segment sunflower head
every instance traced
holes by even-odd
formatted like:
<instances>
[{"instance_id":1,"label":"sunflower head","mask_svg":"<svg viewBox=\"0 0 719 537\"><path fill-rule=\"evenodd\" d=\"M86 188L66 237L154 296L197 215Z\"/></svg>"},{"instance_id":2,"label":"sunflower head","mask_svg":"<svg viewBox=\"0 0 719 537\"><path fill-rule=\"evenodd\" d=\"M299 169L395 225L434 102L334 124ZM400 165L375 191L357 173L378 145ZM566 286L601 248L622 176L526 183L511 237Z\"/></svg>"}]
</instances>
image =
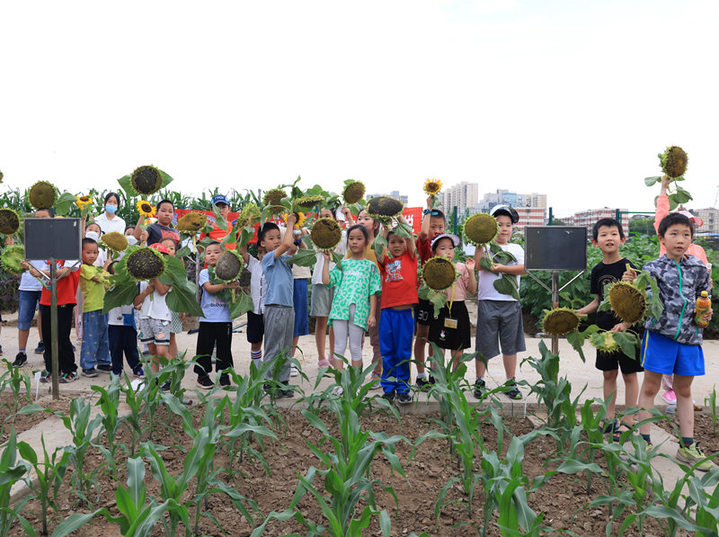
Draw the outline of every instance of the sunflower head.
<instances>
[{"instance_id":1,"label":"sunflower head","mask_svg":"<svg viewBox=\"0 0 719 537\"><path fill-rule=\"evenodd\" d=\"M0 209L0 234L7 235L13 235L19 229L20 221L19 215L13 210L8 208Z\"/></svg>"},{"instance_id":2,"label":"sunflower head","mask_svg":"<svg viewBox=\"0 0 719 537\"><path fill-rule=\"evenodd\" d=\"M353 181L348 184L345 188L343 192L343 197L346 204L350 205L358 202L364 197L365 191L365 186L362 182L358 181Z\"/></svg>"},{"instance_id":3,"label":"sunflower head","mask_svg":"<svg viewBox=\"0 0 719 537\"><path fill-rule=\"evenodd\" d=\"M93 201L91 196L87 195L83 195L81 196L76 196L76 198L75 205L81 209L83 209L87 206L92 204Z\"/></svg>"},{"instance_id":4,"label":"sunflower head","mask_svg":"<svg viewBox=\"0 0 719 537\"><path fill-rule=\"evenodd\" d=\"M269 209L269 211L272 215L276 215L281 214L285 210L281 203L282 199L286 197L286 193L284 190L277 188L266 191L263 197L263 205Z\"/></svg>"},{"instance_id":5,"label":"sunflower head","mask_svg":"<svg viewBox=\"0 0 719 537\"><path fill-rule=\"evenodd\" d=\"M144 200L138 200L136 207L140 215L146 218L150 218L155 216L156 210L154 206L148 202Z\"/></svg>"},{"instance_id":6,"label":"sunflower head","mask_svg":"<svg viewBox=\"0 0 719 537\"><path fill-rule=\"evenodd\" d=\"M306 219L305 213L301 212L295 212L291 214L294 214L296 217L296 222L294 227L299 230L303 225ZM289 214L285 214L284 213L283 218L286 226L287 224L287 219L288 221Z\"/></svg>"},{"instance_id":7,"label":"sunflower head","mask_svg":"<svg viewBox=\"0 0 719 537\"><path fill-rule=\"evenodd\" d=\"M244 226L254 225L261 218L261 213L259 207L254 203L251 202L244 205L242 209L241 213L238 219L241 225Z\"/></svg>"},{"instance_id":8,"label":"sunflower head","mask_svg":"<svg viewBox=\"0 0 719 537\"><path fill-rule=\"evenodd\" d=\"M12 245L3 249L2 254L0 254L0 266L8 272L15 274L20 274L25 270L21 263L24 259L25 256L24 251L24 247L21 245Z\"/></svg>"},{"instance_id":9,"label":"sunflower head","mask_svg":"<svg viewBox=\"0 0 719 537\"><path fill-rule=\"evenodd\" d=\"M480 247L492 241L498 233L499 226L495 217L486 213L476 213L466 220L463 227L463 233L468 241L478 247Z\"/></svg>"},{"instance_id":10,"label":"sunflower head","mask_svg":"<svg viewBox=\"0 0 719 537\"><path fill-rule=\"evenodd\" d=\"M634 324L644 318L647 310L647 306L646 293L631 283L621 280L611 285L609 289L608 294L611 307L614 312L621 320L630 324Z\"/></svg>"},{"instance_id":11,"label":"sunflower head","mask_svg":"<svg viewBox=\"0 0 719 537\"><path fill-rule=\"evenodd\" d=\"M177 231L188 233L194 233L202 229L207 223L207 217L204 213L196 212L189 212L180 218L177 223Z\"/></svg>"},{"instance_id":12,"label":"sunflower head","mask_svg":"<svg viewBox=\"0 0 719 537\"><path fill-rule=\"evenodd\" d=\"M303 196L298 198L293 201L294 206L300 209L306 210L310 210L325 199L323 195L314 195L310 196Z\"/></svg>"},{"instance_id":13,"label":"sunflower head","mask_svg":"<svg viewBox=\"0 0 719 537\"><path fill-rule=\"evenodd\" d=\"M28 196L31 205L36 209L51 209L57 198L57 192L54 185L46 181L38 181L29 189Z\"/></svg>"},{"instance_id":14,"label":"sunflower head","mask_svg":"<svg viewBox=\"0 0 719 537\"><path fill-rule=\"evenodd\" d=\"M243 266L242 260L238 252L234 250L225 250L218 259L214 269L215 277L226 283L236 280L239 276Z\"/></svg>"},{"instance_id":15,"label":"sunflower head","mask_svg":"<svg viewBox=\"0 0 719 537\"><path fill-rule=\"evenodd\" d=\"M367 212L369 216L384 223L400 215L404 207L402 202L395 198L384 196L380 196L370 199L367 205Z\"/></svg>"},{"instance_id":16,"label":"sunflower head","mask_svg":"<svg viewBox=\"0 0 719 537\"><path fill-rule=\"evenodd\" d=\"M675 146L666 147L665 153L659 155L661 166L664 173L670 178L675 178L683 176L686 171L688 163L688 157L685 151L681 147Z\"/></svg>"},{"instance_id":17,"label":"sunflower head","mask_svg":"<svg viewBox=\"0 0 719 537\"><path fill-rule=\"evenodd\" d=\"M436 195L441 189L442 183L439 179L429 178L425 181L423 189L426 194L431 195Z\"/></svg>"},{"instance_id":18,"label":"sunflower head","mask_svg":"<svg viewBox=\"0 0 719 537\"><path fill-rule=\"evenodd\" d=\"M125 235L121 233L117 232L112 232L103 234L100 240L103 247L106 249L116 253L123 252L128 246L128 241Z\"/></svg>"},{"instance_id":19,"label":"sunflower head","mask_svg":"<svg viewBox=\"0 0 719 537\"><path fill-rule=\"evenodd\" d=\"M316 221L312 227L310 235L313 244L321 251L331 251L335 249L342 239L342 234L341 229L337 221L332 218L321 218Z\"/></svg>"},{"instance_id":20,"label":"sunflower head","mask_svg":"<svg viewBox=\"0 0 719 537\"><path fill-rule=\"evenodd\" d=\"M136 280L151 280L159 276L164 272L165 266L165 260L162 254L153 248L147 247L142 247L129 254L126 258L126 265L128 273Z\"/></svg>"},{"instance_id":21,"label":"sunflower head","mask_svg":"<svg viewBox=\"0 0 719 537\"><path fill-rule=\"evenodd\" d=\"M615 338L615 332L611 331L604 331L591 334L589 338L590 343L598 350L608 353L614 353L620 351L620 346Z\"/></svg>"},{"instance_id":22,"label":"sunflower head","mask_svg":"<svg viewBox=\"0 0 719 537\"><path fill-rule=\"evenodd\" d=\"M142 195L149 195L159 191L162 187L163 178L159 169L150 165L140 166L133 171L131 178L132 185L136 192Z\"/></svg>"},{"instance_id":23,"label":"sunflower head","mask_svg":"<svg viewBox=\"0 0 719 537\"><path fill-rule=\"evenodd\" d=\"M556 308L546 313L542 321L542 332L552 335L562 336L575 330L579 325L580 320L578 315L572 309L566 308Z\"/></svg>"},{"instance_id":24,"label":"sunflower head","mask_svg":"<svg viewBox=\"0 0 719 537\"><path fill-rule=\"evenodd\" d=\"M455 281L458 275L454 264L449 259L442 257L436 256L429 259L424 265L422 269L422 278L427 286L436 291L440 291L450 288Z\"/></svg>"}]
</instances>

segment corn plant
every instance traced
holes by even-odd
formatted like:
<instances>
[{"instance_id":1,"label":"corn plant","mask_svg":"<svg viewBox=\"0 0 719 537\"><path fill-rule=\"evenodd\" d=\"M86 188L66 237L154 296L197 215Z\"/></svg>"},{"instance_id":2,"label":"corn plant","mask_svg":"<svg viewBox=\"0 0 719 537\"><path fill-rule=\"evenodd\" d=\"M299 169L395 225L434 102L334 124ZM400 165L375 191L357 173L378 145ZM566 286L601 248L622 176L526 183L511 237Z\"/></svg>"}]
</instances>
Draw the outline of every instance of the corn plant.
<instances>
[{"instance_id":1,"label":"corn plant","mask_svg":"<svg viewBox=\"0 0 719 537\"><path fill-rule=\"evenodd\" d=\"M13 423L18 409L23 401L29 405L33 403L31 392L31 384L29 376L22 374L20 368L13 367L9 360L3 359L5 365L7 370L0 378L0 393L9 387L13 396L10 403L3 404L8 408ZM41 406L36 408L41 411Z\"/></svg>"},{"instance_id":2,"label":"corn plant","mask_svg":"<svg viewBox=\"0 0 719 537\"><path fill-rule=\"evenodd\" d=\"M711 411L711 419L713 428L713 432L716 436L717 432L717 421L718 417L717 412L717 395L716 386L714 386L712 392L705 398L705 402L709 407Z\"/></svg>"},{"instance_id":3,"label":"corn plant","mask_svg":"<svg viewBox=\"0 0 719 537\"><path fill-rule=\"evenodd\" d=\"M97 490L96 470L89 473L85 472L85 461L88 451L91 447L93 438L95 434L101 426L102 416L98 415L91 419L92 406L80 398L74 398L71 403L69 416L61 416L62 421L72 436L72 445L64 447L74 468L71 480L74 494L76 494L80 501L85 501L89 506L93 503L90 499L92 488L96 487L96 499L99 499L99 490Z\"/></svg>"},{"instance_id":4,"label":"corn plant","mask_svg":"<svg viewBox=\"0 0 719 537\"><path fill-rule=\"evenodd\" d=\"M11 429L8 440L0 458L0 537L6 537L9 533L14 520L18 520L27 534L34 535L34 531L27 521L20 513L27 500L26 498L12 508L10 504L11 490L14 485L24 479L29 468L28 464L18 458L18 451L15 430Z\"/></svg>"},{"instance_id":5,"label":"corn plant","mask_svg":"<svg viewBox=\"0 0 719 537\"><path fill-rule=\"evenodd\" d=\"M90 389L100 394L97 404L101 409L101 420L105 435L105 440L107 444L107 449L99 443L97 446L103 454L110 467L114 470L116 466L115 461L115 457L117 449L116 436L120 423L118 416L118 407L120 399L120 384L119 377L112 375L111 382L107 389L93 384Z\"/></svg>"},{"instance_id":6,"label":"corn plant","mask_svg":"<svg viewBox=\"0 0 719 537\"><path fill-rule=\"evenodd\" d=\"M69 463L69 454L61 449L57 449L50 455L47 451L43 435L41 436L42 454L44 459L40 460L35 450L27 442L19 442L17 446L19 454L32 466L37 480L30 479L26 482L33 493L33 497L39 501L41 508L41 535L47 535L48 508L52 509L58 514L57 504L59 491L64 479Z\"/></svg>"},{"instance_id":7,"label":"corn plant","mask_svg":"<svg viewBox=\"0 0 719 537\"><path fill-rule=\"evenodd\" d=\"M130 457L135 457L139 439L142 433L142 417L144 405L144 401L140 393L133 388L130 379L125 372L125 384L120 386L120 390L124 396L126 405L130 408L130 412L121 422L127 429L130 435L130 444L127 450L129 453Z\"/></svg>"}]
</instances>

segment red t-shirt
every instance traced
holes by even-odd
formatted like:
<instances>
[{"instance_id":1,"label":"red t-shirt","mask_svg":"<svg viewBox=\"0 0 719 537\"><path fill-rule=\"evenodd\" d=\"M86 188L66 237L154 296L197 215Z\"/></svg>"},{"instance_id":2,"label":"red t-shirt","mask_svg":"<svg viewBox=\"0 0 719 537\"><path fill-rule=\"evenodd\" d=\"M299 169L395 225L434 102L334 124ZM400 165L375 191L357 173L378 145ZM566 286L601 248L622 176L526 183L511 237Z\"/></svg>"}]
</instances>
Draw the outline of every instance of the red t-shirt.
<instances>
[{"instance_id":1,"label":"red t-shirt","mask_svg":"<svg viewBox=\"0 0 719 537\"><path fill-rule=\"evenodd\" d=\"M426 261L434 256L431 249L431 242L428 238L424 239L418 238L416 241L416 247L417 253L421 262L422 267Z\"/></svg>"},{"instance_id":2,"label":"red t-shirt","mask_svg":"<svg viewBox=\"0 0 719 537\"><path fill-rule=\"evenodd\" d=\"M57 282L57 301L58 305L77 304L76 296L80 275L80 264L72 269L72 272ZM40 305L51 305L51 293L49 287L43 287L40 300ZM65 261L57 261L57 270L64 268Z\"/></svg>"},{"instance_id":3,"label":"red t-shirt","mask_svg":"<svg viewBox=\"0 0 719 537\"><path fill-rule=\"evenodd\" d=\"M384 264L380 264L380 270L382 281L382 301L381 305L382 309L399 306L411 305L418 303L417 286L417 258L410 255L410 252L406 252L398 258L384 257Z\"/></svg>"}]
</instances>

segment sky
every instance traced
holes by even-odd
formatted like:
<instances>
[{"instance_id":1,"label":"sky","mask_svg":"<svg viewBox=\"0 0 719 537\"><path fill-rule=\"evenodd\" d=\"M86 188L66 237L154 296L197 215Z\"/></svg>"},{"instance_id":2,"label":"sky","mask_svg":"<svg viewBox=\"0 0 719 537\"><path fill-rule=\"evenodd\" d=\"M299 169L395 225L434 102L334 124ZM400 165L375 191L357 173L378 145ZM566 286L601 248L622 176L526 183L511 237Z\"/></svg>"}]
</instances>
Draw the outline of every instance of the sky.
<instances>
[{"instance_id":1,"label":"sky","mask_svg":"<svg viewBox=\"0 0 719 537\"><path fill-rule=\"evenodd\" d=\"M302 176L301 186L320 185L337 192L348 177L364 181L368 192L402 191L414 206L422 203L422 181L433 176L449 186L463 181L478 182L480 195L501 188L523 193L545 192L556 216L604 206L640 211L652 210L655 191L644 186L643 177L660 174L657 154L669 145L681 145L690 157L684 187L695 197L689 208L713 207L719 188L719 77L717 69L719 1L610 0L362 1L193 2L144 0L140 2L0 2L0 169L5 175L0 191L46 180L77 194L91 188L117 188L117 179L143 164L154 164L174 177L173 189L192 195L217 185L221 190L268 189Z\"/></svg>"}]
</instances>

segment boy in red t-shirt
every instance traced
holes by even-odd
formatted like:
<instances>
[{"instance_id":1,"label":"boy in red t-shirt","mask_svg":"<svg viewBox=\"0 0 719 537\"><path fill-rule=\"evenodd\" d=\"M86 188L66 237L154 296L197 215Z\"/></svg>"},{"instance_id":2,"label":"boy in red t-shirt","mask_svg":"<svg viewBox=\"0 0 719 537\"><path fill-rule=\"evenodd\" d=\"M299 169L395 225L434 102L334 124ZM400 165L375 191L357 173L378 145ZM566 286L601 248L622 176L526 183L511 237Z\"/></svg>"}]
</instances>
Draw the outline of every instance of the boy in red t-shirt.
<instances>
[{"instance_id":1,"label":"boy in red t-shirt","mask_svg":"<svg viewBox=\"0 0 719 537\"><path fill-rule=\"evenodd\" d=\"M64 383L75 381L78 377L73 348L70 337L80 272L80 261L60 261L56 262L58 318L57 327L59 374L59 382ZM43 287L40 300L40 311L43 341L45 345L44 357L45 369L41 375L41 381L46 383L50 380L52 368L52 346L50 312L51 299L49 287ZM37 269L28 265L30 274L37 277L42 277ZM49 277L50 271L48 263L47 269L41 272Z\"/></svg>"},{"instance_id":2,"label":"boy in red t-shirt","mask_svg":"<svg viewBox=\"0 0 719 537\"><path fill-rule=\"evenodd\" d=\"M387 240L390 258L385 250L378 257L382 282L382 306L379 325L379 336L382 359L382 374L381 385L384 391L383 397L390 401L394 400L396 391L398 403L405 404L412 402L409 392L410 372L410 362L412 355L412 343L414 327L413 308L418 303L417 288L417 260L415 244L412 239L404 239L386 229L382 232ZM400 216L399 221L405 220Z\"/></svg>"}]
</instances>

